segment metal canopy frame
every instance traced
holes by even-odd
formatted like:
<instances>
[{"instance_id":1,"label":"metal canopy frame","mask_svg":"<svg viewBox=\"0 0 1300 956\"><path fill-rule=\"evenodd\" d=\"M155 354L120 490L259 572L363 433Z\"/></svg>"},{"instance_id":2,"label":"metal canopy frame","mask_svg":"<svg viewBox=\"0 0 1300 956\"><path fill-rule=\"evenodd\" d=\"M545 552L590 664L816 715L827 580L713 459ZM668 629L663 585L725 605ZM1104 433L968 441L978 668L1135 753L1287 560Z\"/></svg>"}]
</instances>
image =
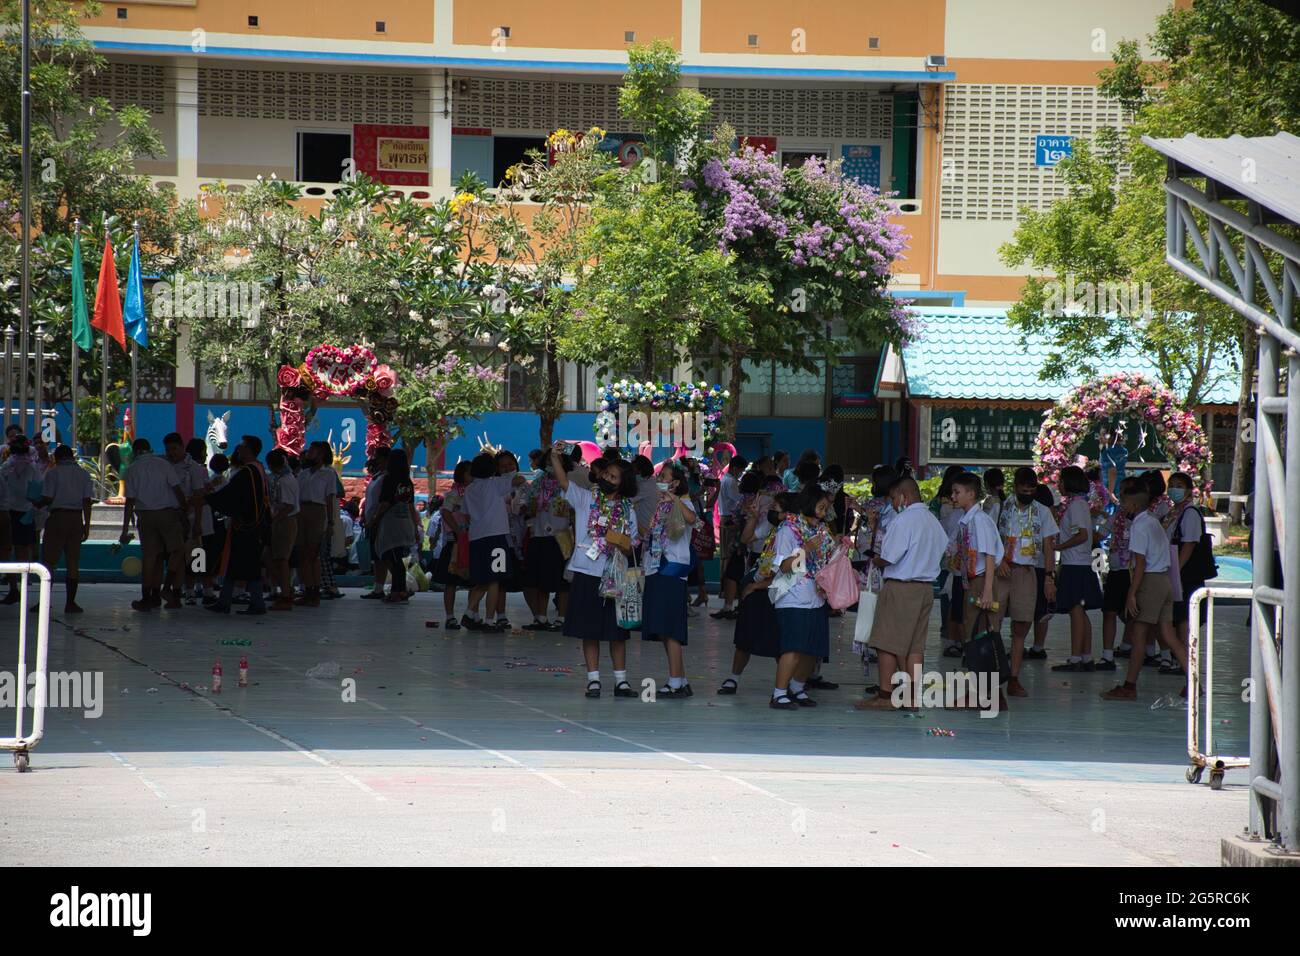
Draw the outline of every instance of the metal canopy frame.
<instances>
[{"instance_id":1,"label":"metal canopy frame","mask_svg":"<svg viewBox=\"0 0 1300 956\"><path fill-rule=\"evenodd\" d=\"M1300 519L1300 323L1296 322L1300 293L1300 245L1272 228L1280 224L1300 228L1300 138L1281 132L1271 137L1212 139L1193 137L1142 140L1166 158L1166 263L1251 320L1259 332L1251 639L1250 753L1251 792L1248 834L1252 839L1271 841L1287 853L1300 853ZM1275 547L1281 556L1281 580L1276 580Z\"/></svg>"}]
</instances>

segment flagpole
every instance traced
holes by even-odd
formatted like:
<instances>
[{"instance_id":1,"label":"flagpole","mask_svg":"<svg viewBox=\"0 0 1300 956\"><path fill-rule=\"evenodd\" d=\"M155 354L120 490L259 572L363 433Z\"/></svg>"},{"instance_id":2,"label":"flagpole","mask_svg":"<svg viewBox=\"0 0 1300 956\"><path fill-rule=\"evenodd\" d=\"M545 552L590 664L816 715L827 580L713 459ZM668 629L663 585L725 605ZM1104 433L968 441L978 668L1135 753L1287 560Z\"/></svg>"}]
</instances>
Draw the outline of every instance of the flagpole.
<instances>
[{"instance_id":1,"label":"flagpole","mask_svg":"<svg viewBox=\"0 0 1300 956\"><path fill-rule=\"evenodd\" d=\"M138 341L133 333L131 344L131 392L130 405L132 426L133 430L137 427L138 373ZM137 258L140 228L138 220L133 223L134 240L133 261Z\"/></svg>"},{"instance_id":2,"label":"flagpole","mask_svg":"<svg viewBox=\"0 0 1300 956\"><path fill-rule=\"evenodd\" d=\"M100 459L102 463L106 460L107 438L107 402L109 355L109 335L108 331L102 331L102 363L100 417Z\"/></svg>"},{"instance_id":3,"label":"flagpole","mask_svg":"<svg viewBox=\"0 0 1300 956\"><path fill-rule=\"evenodd\" d=\"M23 0L21 22L21 196L22 211L20 335L19 412L18 422L23 434L27 434L27 414L30 288L29 253L31 230L30 187L31 159L30 127L31 121L30 58L30 0Z\"/></svg>"},{"instance_id":4,"label":"flagpole","mask_svg":"<svg viewBox=\"0 0 1300 956\"><path fill-rule=\"evenodd\" d=\"M71 363L70 367L71 385L70 389L71 399L71 439L69 443L73 450L74 457L79 457L78 427L78 397L79 355L80 349L76 341L76 316L74 307L72 336L70 345L71 351ZM80 221L78 217L74 221L74 242L79 242Z\"/></svg>"}]
</instances>

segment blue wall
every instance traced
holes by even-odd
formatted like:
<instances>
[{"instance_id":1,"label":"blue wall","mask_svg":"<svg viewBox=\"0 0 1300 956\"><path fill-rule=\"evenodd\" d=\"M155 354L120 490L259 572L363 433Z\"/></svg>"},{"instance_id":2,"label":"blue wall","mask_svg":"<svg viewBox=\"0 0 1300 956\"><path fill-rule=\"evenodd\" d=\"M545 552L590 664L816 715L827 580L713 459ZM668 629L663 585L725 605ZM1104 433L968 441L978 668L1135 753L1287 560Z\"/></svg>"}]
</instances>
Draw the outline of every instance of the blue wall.
<instances>
[{"instance_id":1,"label":"blue wall","mask_svg":"<svg viewBox=\"0 0 1300 956\"><path fill-rule=\"evenodd\" d=\"M825 454L825 424L821 419L741 418L738 422L739 439L734 444L750 460L778 449L787 450L794 459L807 447ZM464 423L466 434L450 443L444 455L448 467L460 459L470 459L479 451L479 439L485 434L492 444L509 448L521 456L538 446L538 417L530 412L498 411ZM351 475L363 474L365 419L360 407L330 402L319 409L307 432L307 440L325 440L331 433L334 444L338 446L347 420L352 419L354 438L344 473ZM206 433L208 412L216 418L229 411L228 432L232 447L244 433L259 435L269 449L272 442L266 405L196 403L193 435L202 438ZM140 403L136 435L149 438L157 448L163 436L176 428L174 406L169 403ZM594 413L564 413L555 425L554 436L557 440L592 440ZM56 419L61 435L70 434L70 419L66 407L60 407ZM120 437L121 409L110 429L111 441ZM414 449L413 465L424 467L424 449Z\"/></svg>"}]
</instances>

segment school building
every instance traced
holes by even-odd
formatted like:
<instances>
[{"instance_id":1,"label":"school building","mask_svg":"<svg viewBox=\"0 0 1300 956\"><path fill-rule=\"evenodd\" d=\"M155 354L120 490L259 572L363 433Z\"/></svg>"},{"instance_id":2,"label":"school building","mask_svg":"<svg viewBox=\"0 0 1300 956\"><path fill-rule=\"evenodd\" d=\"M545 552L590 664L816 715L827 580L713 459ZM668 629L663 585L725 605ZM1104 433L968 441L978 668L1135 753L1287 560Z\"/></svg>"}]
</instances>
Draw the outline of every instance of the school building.
<instances>
[{"instance_id":1,"label":"school building","mask_svg":"<svg viewBox=\"0 0 1300 956\"><path fill-rule=\"evenodd\" d=\"M110 62L89 91L149 109L167 155L136 167L191 198L218 180L237 186L271 174L304 184L310 209L336 189L349 165L419 199L446 196L462 173L473 172L492 184L555 128L607 128L609 147L631 161L639 134L617 115L617 89L629 45L666 37L682 52L683 80L713 100L712 124L727 122L789 163L814 155L841 160L852 176L895 195L911 248L896 270L892 290L924 307L1002 307L1016 299L1022 279L999 262L996 248L1011 237L1021 207L1041 209L1064 192L1053 165L1078 140L1126 121L1119 106L1099 95L1098 78L1118 40L1146 38L1170 0L801 0L374 0L366 5L338 0L108 0L85 31ZM856 472L915 447L916 417L907 391L878 389L886 356L866 351L807 374L769 365L750 368L737 443L746 453L812 447ZM266 432L266 400L249 386L214 387L182 350L174 382L151 382L138 425L144 435L169 430L203 434L208 419L230 413L230 432ZM502 409L470 430L519 449L535 446L538 432L517 372L503 390ZM590 437L596 390L595 371L572 366L565 376L568 409L556 433L573 439ZM321 411L319 438L358 412L341 405ZM451 461L478 449L468 436L447 450Z\"/></svg>"}]
</instances>

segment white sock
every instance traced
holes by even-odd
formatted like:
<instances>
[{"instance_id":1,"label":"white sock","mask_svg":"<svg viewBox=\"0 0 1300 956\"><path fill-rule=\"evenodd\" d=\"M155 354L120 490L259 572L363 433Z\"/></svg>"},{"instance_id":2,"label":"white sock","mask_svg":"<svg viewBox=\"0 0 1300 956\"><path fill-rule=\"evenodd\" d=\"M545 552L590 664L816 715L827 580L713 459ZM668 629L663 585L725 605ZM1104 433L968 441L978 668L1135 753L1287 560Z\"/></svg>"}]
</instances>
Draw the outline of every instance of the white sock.
<instances>
[{"instance_id":1,"label":"white sock","mask_svg":"<svg viewBox=\"0 0 1300 956\"><path fill-rule=\"evenodd\" d=\"M1170 650L1166 649L1161 651L1160 656L1162 662L1167 663L1172 663L1172 654Z\"/></svg>"},{"instance_id":2,"label":"white sock","mask_svg":"<svg viewBox=\"0 0 1300 956\"><path fill-rule=\"evenodd\" d=\"M789 690L793 692L794 695L797 696L803 693L806 685L804 682L793 679L791 679L789 685Z\"/></svg>"},{"instance_id":3,"label":"white sock","mask_svg":"<svg viewBox=\"0 0 1300 956\"><path fill-rule=\"evenodd\" d=\"M1114 657L1114 651L1110 649L1103 649L1102 654L1102 659L1106 661L1111 661Z\"/></svg>"},{"instance_id":4,"label":"white sock","mask_svg":"<svg viewBox=\"0 0 1300 956\"><path fill-rule=\"evenodd\" d=\"M1068 663L1078 663L1083 659L1079 656L1075 655L1071 655L1068 659Z\"/></svg>"},{"instance_id":5,"label":"white sock","mask_svg":"<svg viewBox=\"0 0 1300 956\"><path fill-rule=\"evenodd\" d=\"M1089 652L1089 654L1083 655L1079 660L1084 663L1092 661L1092 656Z\"/></svg>"},{"instance_id":6,"label":"white sock","mask_svg":"<svg viewBox=\"0 0 1300 956\"><path fill-rule=\"evenodd\" d=\"M773 695L773 699L777 699L784 696L788 696L788 689L786 688L776 687L778 688L774 688Z\"/></svg>"},{"instance_id":7,"label":"white sock","mask_svg":"<svg viewBox=\"0 0 1300 956\"><path fill-rule=\"evenodd\" d=\"M600 680L600 673L598 669L594 671L588 671L587 676L588 682Z\"/></svg>"},{"instance_id":8,"label":"white sock","mask_svg":"<svg viewBox=\"0 0 1300 956\"><path fill-rule=\"evenodd\" d=\"M626 670L614 670L614 677L616 686L627 681L627 674Z\"/></svg>"},{"instance_id":9,"label":"white sock","mask_svg":"<svg viewBox=\"0 0 1300 956\"><path fill-rule=\"evenodd\" d=\"M732 673L729 678L738 685L741 677L741 675L736 673Z\"/></svg>"},{"instance_id":10,"label":"white sock","mask_svg":"<svg viewBox=\"0 0 1300 956\"><path fill-rule=\"evenodd\" d=\"M1126 641L1124 641L1119 644L1118 649L1127 651L1131 651L1132 647L1130 643Z\"/></svg>"},{"instance_id":11,"label":"white sock","mask_svg":"<svg viewBox=\"0 0 1300 956\"><path fill-rule=\"evenodd\" d=\"M685 683L685 678L679 677L668 677L668 685L671 689L676 690L682 687Z\"/></svg>"}]
</instances>

